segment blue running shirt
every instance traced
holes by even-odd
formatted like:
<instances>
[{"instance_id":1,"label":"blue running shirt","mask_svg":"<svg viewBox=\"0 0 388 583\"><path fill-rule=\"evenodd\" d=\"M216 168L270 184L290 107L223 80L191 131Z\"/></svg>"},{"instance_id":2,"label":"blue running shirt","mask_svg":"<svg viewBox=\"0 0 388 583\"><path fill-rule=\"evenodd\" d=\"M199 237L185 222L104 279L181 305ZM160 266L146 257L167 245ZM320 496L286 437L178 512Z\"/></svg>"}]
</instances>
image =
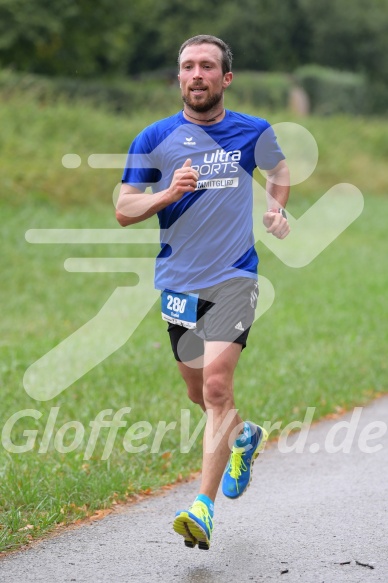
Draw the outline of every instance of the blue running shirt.
<instances>
[{"instance_id":1,"label":"blue running shirt","mask_svg":"<svg viewBox=\"0 0 388 583\"><path fill-rule=\"evenodd\" d=\"M156 260L155 277L155 288L184 292L205 288L235 277L257 278L258 257L254 247L253 226L252 174L256 165L265 170L272 169L284 158L270 124L263 119L227 110L224 119L218 123L208 126L197 125L186 120L181 112L153 124L143 130L135 139L131 145L122 181L143 191L150 185L154 193L169 188L175 170L183 166L186 159L191 158L193 166L200 174L196 191L185 193L181 199L158 212L160 231L161 250Z\"/></svg>"}]
</instances>

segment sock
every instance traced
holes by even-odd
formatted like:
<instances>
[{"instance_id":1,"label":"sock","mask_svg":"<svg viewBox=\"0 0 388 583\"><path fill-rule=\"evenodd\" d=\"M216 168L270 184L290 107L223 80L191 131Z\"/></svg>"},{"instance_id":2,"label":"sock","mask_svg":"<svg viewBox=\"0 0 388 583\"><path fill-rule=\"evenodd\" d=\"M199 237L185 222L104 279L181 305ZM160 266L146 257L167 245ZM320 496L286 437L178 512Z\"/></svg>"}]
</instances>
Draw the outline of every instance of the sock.
<instances>
[{"instance_id":1,"label":"sock","mask_svg":"<svg viewBox=\"0 0 388 583\"><path fill-rule=\"evenodd\" d=\"M207 496L203 494L199 494L196 498L194 502L196 501L200 501L207 505L211 517L213 517L214 513L214 502Z\"/></svg>"},{"instance_id":2,"label":"sock","mask_svg":"<svg viewBox=\"0 0 388 583\"><path fill-rule=\"evenodd\" d=\"M250 425L246 422L244 422L244 426L243 433L240 434L236 439L234 445L237 447L243 447L251 443L251 437L252 437Z\"/></svg>"}]
</instances>

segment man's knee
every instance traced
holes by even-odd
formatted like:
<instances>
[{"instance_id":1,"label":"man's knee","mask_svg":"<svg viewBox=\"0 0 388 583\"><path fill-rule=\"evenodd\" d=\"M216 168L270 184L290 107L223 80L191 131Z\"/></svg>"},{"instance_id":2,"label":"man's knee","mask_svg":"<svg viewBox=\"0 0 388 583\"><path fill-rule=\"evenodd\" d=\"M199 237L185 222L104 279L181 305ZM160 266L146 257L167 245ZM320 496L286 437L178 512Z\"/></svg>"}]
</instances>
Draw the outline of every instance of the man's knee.
<instances>
[{"instance_id":1,"label":"man's knee","mask_svg":"<svg viewBox=\"0 0 388 583\"><path fill-rule=\"evenodd\" d=\"M207 408L224 408L225 406L233 404L232 384L231 379L225 377L221 372L217 374L213 374L205 379L204 388L204 400Z\"/></svg>"}]
</instances>

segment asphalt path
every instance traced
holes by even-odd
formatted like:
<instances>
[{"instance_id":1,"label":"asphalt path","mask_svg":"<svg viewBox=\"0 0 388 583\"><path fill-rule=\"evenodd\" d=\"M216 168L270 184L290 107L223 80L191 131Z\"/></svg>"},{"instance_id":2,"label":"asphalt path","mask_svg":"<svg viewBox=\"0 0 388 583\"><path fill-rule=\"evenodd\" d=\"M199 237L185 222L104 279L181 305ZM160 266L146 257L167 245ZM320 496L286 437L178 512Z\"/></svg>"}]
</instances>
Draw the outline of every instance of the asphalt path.
<instances>
[{"instance_id":1,"label":"asphalt path","mask_svg":"<svg viewBox=\"0 0 388 583\"><path fill-rule=\"evenodd\" d=\"M181 537L172 531L172 522L176 510L187 507L197 493L199 480L184 484L168 492L125 507L101 520L60 533L19 552L7 556L0 561L0 580L7 583L33 581L60 583L65 582L182 582L186 583L261 582L345 583L388 582L388 397L382 397L365 408L355 410L338 419L326 420L288 438L281 448L278 443L270 444L255 464L252 484L244 496L236 501L227 500L220 494L216 500L215 526L211 548L207 551L186 548Z\"/></svg>"}]
</instances>

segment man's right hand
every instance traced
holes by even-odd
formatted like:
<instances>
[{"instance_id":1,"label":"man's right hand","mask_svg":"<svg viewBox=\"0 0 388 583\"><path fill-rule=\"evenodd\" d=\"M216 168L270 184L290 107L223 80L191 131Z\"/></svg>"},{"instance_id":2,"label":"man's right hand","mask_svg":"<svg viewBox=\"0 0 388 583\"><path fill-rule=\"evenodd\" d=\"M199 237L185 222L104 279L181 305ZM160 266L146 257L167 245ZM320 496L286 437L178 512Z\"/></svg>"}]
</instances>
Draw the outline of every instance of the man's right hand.
<instances>
[{"instance_id":1,"label":"man's right hand","mask_svg":"<svg viewBox=\"0 0 388 583\"><path fill-rule=\"evenodd\" d=\"M122 183L116 209L116 218L121 226L128 226L143 221L157 213L169 205L181 199L185 192L194 192L196 188L199 173L191 167L192 159L187 159L181 168L178 168L174 173L170 187L158 193L151 195L141 191L129 184Z\"/></svg>"},{"instance_id":2,"label":"man's right hand","mask_svg":"<svg viewBox=\"0 0 388 583\"><path fill-rule=\"evenodd\" d=\"M192 159L187 159L181 168L178 168L174 173L170 187L166 190L166 194L169 201L171 203L175 202L181 199L185 192L194 192L197 186L197 182L199 177L199 173L191 167Z\"/></svg>"}]
</instances>

